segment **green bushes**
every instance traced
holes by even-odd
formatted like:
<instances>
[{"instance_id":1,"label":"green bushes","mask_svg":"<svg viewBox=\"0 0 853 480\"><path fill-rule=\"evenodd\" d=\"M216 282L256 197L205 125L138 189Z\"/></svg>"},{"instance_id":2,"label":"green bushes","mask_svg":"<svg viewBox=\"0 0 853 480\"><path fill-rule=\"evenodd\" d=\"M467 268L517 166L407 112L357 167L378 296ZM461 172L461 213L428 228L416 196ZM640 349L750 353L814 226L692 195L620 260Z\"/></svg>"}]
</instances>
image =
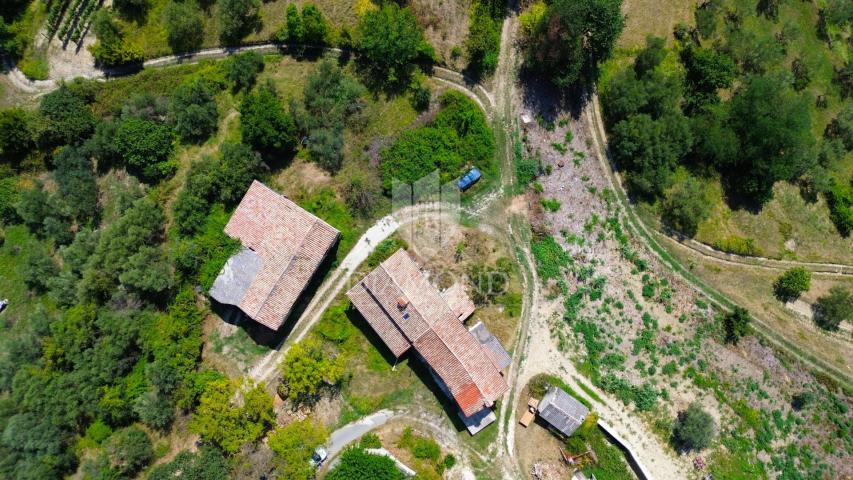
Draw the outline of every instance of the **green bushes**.
<instances>
[{"instance_id":1,"label":"green bushes","mask_svg":"<svg viewBox=\"0 0 853 480\"><path fill-rule=\"evenodd\" d=\"M408 185L428 175L435 170L439 171L443 183L461 175L470 166L477 166L485 175L492 174L494 167L494 138L484 116L475 103L459 92L451 91L442 96L440 103L442 108L434 119L425 126L404 132L392 145L381 152L380 172L385 190L390 192L394 178Z\"/></svg>"},{"instance_id":2,"label":"green bushes","mask_svg":"<svg viewBox=\"0 0 853 480\"><path fill-rule=\"evenodd\" d=\"M853 230L853 176L850 182L847 186L840 182L834 180L830 183L830 187L825 193L828 205L830 209L830 217L841 235L848 236Z\"/></svg>"},{"instance_id":3,"label":"green bushes","mask_svg":"<svg viewBox=\"0 0 853 480\"><path fill-rule=\"evenodd\" d=\"M561 206L561 202L555 199L541 198L540 203L543 208L549 212L557 212Z\"/></svg>"},{"instance_id":4,"label":"green bushes","mask_svg":"<svg viewBox=\"0 0 853 480\"><path fill-rule=\"evenodd\" d=\"M263 57L255 51L251 51L236 55L229 60L226 66L227 73L227 77L232 86L235 91L245 90L246 91L250 90L255 83L258 74L263 71L265 65Z\"/></svg>"},{"instance_id":5,"label":"green bushes","mask_svg":"<svg viewBox=\"0 0 853 480\"><path fill-rule=\"evenodd\" d=\"M538 273L541 279L545 281L553 279L558 279L562 273L562 269L571 264L571 258L567 252L556 242L552 236L542 236L532 241L531 248L536 264Z\"/></svg>"},{"instance_id":6,"label":"green bushes","mask_svg":"<svg viewBox=\"0 0 853 480\"><path fill-rule=\"evenodd\" d=\"M723 323L725 335L725 339L727 343L737 344L739 340L750 332L750 327L751 317L748 311L741 307L736 307L733 311L726 314L723 318Z\"/></svg>"},{"instance_id":7,"label":"green bushes","mask_svg":"<svg viewBox=\"0 0 853 480\"><path fill-rule=\"evenodd\" d=\"M328 437L328 433L322 425L309 418L295 421L278 428L270 434L268 442L270 448L282 461L278 470L282 478L297 480L310 480L315 478L315 468L309 464L311 456L316 448L324 443Z\"/></svg>"},{"instance_id":8,"label":"green bushes","mask_svg":"<svg viewBox=\"0 0 853 480\"><path fill-rule=\"evenodd\" d=\"M190 431L199 434L203 440L213 443L227 453L235 453L242 445L256 441L275 421L272 406L272 399L266 392L262 384L242 390L243 406L234 405L234 399L238 387L228 379L210 381L206 386L189 425Z\"/></svg>"}]
</instances>

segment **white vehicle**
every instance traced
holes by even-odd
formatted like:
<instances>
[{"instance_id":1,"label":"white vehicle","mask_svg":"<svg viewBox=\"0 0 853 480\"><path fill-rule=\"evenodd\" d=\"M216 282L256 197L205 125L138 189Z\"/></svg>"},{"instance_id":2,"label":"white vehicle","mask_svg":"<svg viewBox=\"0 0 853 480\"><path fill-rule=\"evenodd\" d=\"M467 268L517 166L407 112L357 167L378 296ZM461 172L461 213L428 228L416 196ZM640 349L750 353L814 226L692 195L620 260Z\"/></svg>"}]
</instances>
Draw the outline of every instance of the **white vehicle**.
<instances>
[{"instance_id":1,"label":"white vehicle","mask_svg":"<svg viewBox=\"0 0 853 480\"><path fill-rule=\"evenodd\" d=\"M321 447L316 448L309 462L312 467L319 468L328 457L328 453L325 448Z\"/></svg>"},{"instance_id":2,"label":"white vehicle","mask_svg":"<svg viewBox=\"0 0 853 480\"><path fill-rule=\"evenodd\" d=\"M1 300L0 301L0 312L4 311L8 305L9 304L8 299L3 299Z\"/></svg>"}]
</instances>

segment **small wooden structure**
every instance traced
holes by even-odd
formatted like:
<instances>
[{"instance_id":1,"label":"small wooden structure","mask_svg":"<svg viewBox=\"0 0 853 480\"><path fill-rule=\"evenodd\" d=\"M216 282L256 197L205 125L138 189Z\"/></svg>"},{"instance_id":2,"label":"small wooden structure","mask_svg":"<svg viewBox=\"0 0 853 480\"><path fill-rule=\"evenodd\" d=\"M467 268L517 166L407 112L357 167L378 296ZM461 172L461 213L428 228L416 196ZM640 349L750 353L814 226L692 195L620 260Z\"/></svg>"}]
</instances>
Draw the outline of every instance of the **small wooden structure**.
<instances>
[{"instance_id":1,"label":"small wooden structure","mask_svg":"<svg viewBox=\"0 0 853 480\"><path fill-rule=\"evenodd\" d=\"M522 416L519 422L524 428L528 427L535 417L535 416L539 402L539 400L531 397L528 400L527 409Z\"/></svg>"},{"instance_id":2,"label":"small wooden structure","mask_svg":"<svg viewBox=\"0 0 853 480\"><path fill-rule=\"evenodd\" d=\"M597 463L597 457L594 451L590 450L574 455L568 455L560 448L561 459L562 457L563 462L570 466L578 466L586 456L593 463Z\"/></svg>"}]
</instances>

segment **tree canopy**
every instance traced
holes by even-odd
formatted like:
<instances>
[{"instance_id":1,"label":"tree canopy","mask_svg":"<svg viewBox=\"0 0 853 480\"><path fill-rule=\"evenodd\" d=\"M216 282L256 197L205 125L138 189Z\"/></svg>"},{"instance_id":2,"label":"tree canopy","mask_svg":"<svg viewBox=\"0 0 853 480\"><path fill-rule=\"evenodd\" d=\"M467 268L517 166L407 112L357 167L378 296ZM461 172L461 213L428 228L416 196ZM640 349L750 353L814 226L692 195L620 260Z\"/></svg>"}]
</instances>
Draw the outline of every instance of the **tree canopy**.
<instances>
[{"instance_id":1,"label":"tree canopy","mask_svg":"<svg viewBox=\"0 0 853 480\"><path fill-rule=\"evenodd\" d=\"M311 480L314 476L314 468L308 463L315 449L326 442L328 434L324 427L308 417L303 420L297 420L275 430L269 435L268 444L270 448L282 461L282 465L279 469L279 473L285 478L295 480Z\"/></svg>"},{"instance_id":2,"label":"tree canopy","mask_svg":"<svg viewBox=\"0 0 853 480\"><path fill-rule=\"evenodd\" d=\"M262 384L241 391L244 398L242 407L235 405L232 400L237 392L237 386L231 381L223 379L213 381L208 383L190 422L190 430L201 435L203 440L213 443L227 453L234 453L243 445L254 442L274 423L271 397L266 393Z\"/></svg>"},{"instance_id":3,"label":"tree canopy","mask_svg":"<svg viewBox=\"0 0 853 480\"><path fill-rule=\"evenodd\" d=\"M241 119L241 130L243 141L263 153L276 154L285 154L290 152L296 147L297 139L297 132L295 123L291 115L284 110L274 86L269 84L260 87L256 92L246 95L240 107Z\"/></svg>"},{"instance_id":4,"label":"tree canopy","mask_svg":"<svg viewBox=\"0 0 853 480\"><path fill-rule=\"evenodd\" d=\"M218 0L219 15L220 38L224 44L234 44L239 42L252 29L258 24L259 18L260 0Z\"/></svg>"},{"instance_id":5,"label":"tree canopy","mask_svg":"<svg viewBox=\"0 0 853 480\"><path fill-rule=\"evenodd\" d=\"M289 397L297 401L309 400L319 394L323 388L336 386L344 379L344 359L340 356L332 358L323 349L320 343L309 339L298 343L292 346L280 365L283 385L286 387Z\"/></svg>"},{"instance_id":6,"label":"tree canopy","mask_svg":"<svg viewBox=\"0 0 853 480\"><path fill-rule=\"evenodd\" d=\"M677 448L683 451L697 451L705 449L710 445L714 438L716 426L712 417L706 412L702 408L700 404L694 402L689 405L686 411L680 412L674 426L672 436L673 442Z\"/></svg>"},{"instance_id":7,"label":"tree canopy","mask_svg":"<svg viewBox=\"0 0 853 480\"><path fill-rule=\"evenodd\" d=\"M555 86L566 87L574 85L580 80L595 80L597 76L597 64L609 58L616 41L624 27L625 19L621 12L621 0L556 0L547 9L542 19L538 24L530 40L527 51L527 61L530 66L548 75Z\"/></svg>"},{"instance_id":8,"label":"tree canopy","mask_svg":"<svg viewBox=\"0 0 853 480\"><path fill-rule=\"evenodd\" d=\"M202 12L195 1L183 0L185 1L171 0L163 10L163 20L167 35L167 40L170 47L174 52L183 52L195 50L203 43L203 21Z\"/></svg>"},{"instance_id":9,"label":"tree canopy","mask_svg":"<svg viewBox=\"0 0 853 480\"><path fill-rule=\"evenodd\" d=\"M811 272L802 267L795 267L786 271L780 276L776 280L773 285L775 295L782 301L791 301L796 299L803 293L810 289Z\"/></svg>"},{"instance_id":10,"label":"tree canopy","mask_svg":"<svg viewBox=\"0 0 853 480\"><path fill-rule=\"evenodd\" d=\"M409 8L400 8L396 3L388 2L378 9L370 11L364 15L357 28L355 46L364 60L363 64L374 84L384 87L397 88L407 84L414 69L414 63L422 54L430 58L434 55L432 48L425 40L414 15Z\"/></svg>"},{"instance_id":11,"label":"tree canopy","mask_svg":"<svg viewBox=\"0 0 853 480\"><path fill-rule=\"evenodd\" d=\"M213 86L207 81L203 79L197 79L183 84L175 91L169 104L169 119L176 132L182 139L190 141L201 141L207 138L217 129L218 113Z\"/></svg>"},{"instance_id":12,"label":"tree canopy","mask_svg":"<svg viewBox=\"0 0 853 480\"><path fill-rule=\"evenodd\" d=\"M129 170L146 181L155 182L169 176L174 172L175 166L171 160L171 156L174 146L174 131L167 125L153 121L136 118L129 118L120 122L116 131L114 140L116 149L118 153L127 165Z\"/></svg>"},{"instance_id":13,"label":"tree canopy","mask_svg":"<svg viewBox=\"0 0 853 480\"><path fill-rule=\"evenodd\" d=\"M853 294L850 290L840 286L833 286L827 294L818 298L814 306L814 319L816 324L821 328L828 331L838 331L841 323L845 321L849 322L853 321Z\"/></svg>"},{"instance_id":14,"label":"tree canopy","mask_svg":"<svg viewBox=\"0 0 853 480\"><path fill-rule=\"evenodd\" d=\"M329 480L357 480L369 478L373 480L402 480L406 478L404 474L398 469L394 461L387 457L369 454L362 448L354 447L346 450L342 455L340 461L336 465L325 477Z\"/></svg>"}]
</instances>

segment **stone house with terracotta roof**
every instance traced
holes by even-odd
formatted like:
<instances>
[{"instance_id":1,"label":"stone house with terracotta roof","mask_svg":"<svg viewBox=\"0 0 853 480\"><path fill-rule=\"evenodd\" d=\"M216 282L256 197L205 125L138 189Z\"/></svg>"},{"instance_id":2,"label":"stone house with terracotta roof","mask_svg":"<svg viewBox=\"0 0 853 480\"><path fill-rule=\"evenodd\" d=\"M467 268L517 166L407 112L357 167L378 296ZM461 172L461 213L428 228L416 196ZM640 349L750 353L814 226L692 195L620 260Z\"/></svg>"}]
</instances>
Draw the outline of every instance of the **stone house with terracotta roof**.
<instances>
[{"instance_id":1,"label":"stone house with terracotta roof","mask_svg":"<svg viewBox=\"0 0 853 480\"><path fill-rule=\"evenodd\" d=\"M426 363L439 386L458 406L461 418L470 432L474 434L496 419L492 409L494 403L509 389L502 372L506 366L500 358L463 325L463 321L473 313L473 305L461 285L452 287L442 293L433 285L406 251L400 249L367 275L347 292L348 297L395 357L399 357L411 350Z\"/></svg>"},{"instance_id":2,"label":"stone house with terracotta roof","mask_svg":"<svg viewBox=\"0 0 853 480\"><path fill-rule=\"evenodd\" d=\"M242 244L242 249L230 258L220 272L209 292L212 298L221 303L237 307L250 318L273 331L278 330L287 318L296 302L339 237L339 232L324 221L303 209L289 199L256 180L251 185L225 227L224 232Z\"/></svg>"}]
</instances>

